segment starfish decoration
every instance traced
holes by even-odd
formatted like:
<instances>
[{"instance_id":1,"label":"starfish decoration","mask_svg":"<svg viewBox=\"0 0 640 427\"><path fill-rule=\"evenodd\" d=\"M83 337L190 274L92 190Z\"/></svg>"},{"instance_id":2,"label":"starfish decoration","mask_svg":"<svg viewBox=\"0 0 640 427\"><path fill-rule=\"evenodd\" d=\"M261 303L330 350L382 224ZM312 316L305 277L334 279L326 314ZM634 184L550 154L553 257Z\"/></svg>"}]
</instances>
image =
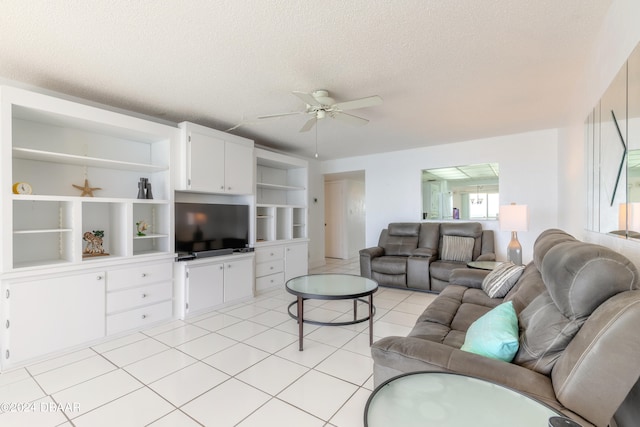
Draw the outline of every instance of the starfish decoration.
<instances>
[{"instance_id":1,"label":"starfish decoration","mask_svg":"<svg viewBox=\"0 0 640 427\"><path fill-rule=\"evenodd\" d=\"M90 187L87 179L85 179L84 182L84 186L80 186L78 185L72 184L72 186L82 191L82 192L80 196L82 197L87 196L94 197L93 191L97 190L101 190L101 188L95 187Z\"/></svg>"}]
</instances>

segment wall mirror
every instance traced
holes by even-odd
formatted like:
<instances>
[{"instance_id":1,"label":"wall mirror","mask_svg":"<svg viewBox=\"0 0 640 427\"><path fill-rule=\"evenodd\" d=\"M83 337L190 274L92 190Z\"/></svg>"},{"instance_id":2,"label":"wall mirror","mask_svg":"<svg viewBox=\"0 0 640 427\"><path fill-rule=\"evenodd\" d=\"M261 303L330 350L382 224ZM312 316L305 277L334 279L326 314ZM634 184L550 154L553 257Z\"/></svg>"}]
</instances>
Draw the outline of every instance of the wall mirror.
<instances>
[{"instance_id":1,"label":"wall mirror","mask_svg":"<svg viewBox=\"0 0 640 427\"><path fill-rule=\"evenodd\" d=\"M587 185L587 229L631 239L640 239L640 45L634 49L628 60L616 76L585 122L586 155L588 180Z\"/></svg>"},{"instance_id":2,"label":"wall mirror","mask_svg":"<svg viewBox=\"0 0 640 427\"><path fill-rule=\"evenodd\" d=\"M449 219L480 220L497 219L499 207L499 163L486 163L484 164L469 165L422 170L421 182L423 207L422 214L422 220L444 220Z\"/></svg>"}]
</instances>

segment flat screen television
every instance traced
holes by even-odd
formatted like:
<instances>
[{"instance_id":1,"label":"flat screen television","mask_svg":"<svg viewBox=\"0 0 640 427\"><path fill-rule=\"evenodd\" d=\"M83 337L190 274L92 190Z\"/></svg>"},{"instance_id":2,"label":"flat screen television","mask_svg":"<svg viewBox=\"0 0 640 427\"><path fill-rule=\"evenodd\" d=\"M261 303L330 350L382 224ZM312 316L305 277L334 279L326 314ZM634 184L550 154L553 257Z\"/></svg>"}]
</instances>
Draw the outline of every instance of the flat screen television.
<instances>
[{"instance_id":1,"label":"flat screen television","mask_svg":"<svg viewBox=\"0 0 640 427\"><path fill-rule=\"evenodd\" d=\"M243 205L193 203L175 202L175 243L177 252L191 254L220 249L231 249L236 250L248 247L249 243L249 205Z\"/></svg>"}]
</instances>

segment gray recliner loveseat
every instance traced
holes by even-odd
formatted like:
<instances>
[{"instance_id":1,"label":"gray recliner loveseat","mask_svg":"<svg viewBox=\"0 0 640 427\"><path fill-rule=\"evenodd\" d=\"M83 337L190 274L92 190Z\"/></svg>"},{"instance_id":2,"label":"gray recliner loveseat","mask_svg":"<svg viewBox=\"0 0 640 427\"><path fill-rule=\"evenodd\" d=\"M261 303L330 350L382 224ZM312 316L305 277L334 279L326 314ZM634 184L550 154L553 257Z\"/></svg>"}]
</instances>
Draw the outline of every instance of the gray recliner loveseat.
<instances>
[{"instance_id":1,"label":"gray recliner loveseat","mask_svg":"<svg viewBox=\"0 0 640 427\"><path fill-rule=\"evenodd\" d=\"M492 230L483 230L481 224L476 222L456 222L439 223L435 222L413 223L390 223L387 229L383 229L380 235L378 246L360 250L360 266L361 276L373 279L380 285L436 292L443 290L449 282L449 276L454 269L465 267L467 261L495 261L494 235Z\"/></svg>"},{"instance_id":2,"label":"gray recliner loveseat","mask_svg":"<svg viewBox=\"0 0 640 427\"><path fill-rule=\"evenodd\" d=\"M377 386L390 378L406 372L427 371L453 372L485 379L520 391L550 405L585 426L609 426L628 427L640 425L640 290L639 271L627 258L605 247L581 242L559 230L547 230L540 235L534 245L534 259L524 270L504 298L490 298L483 289L483 281L488 273L480 270L458 269L452 273L450 283L426 309L407 337L386 337L374 343L371 350L374 361L374 382ZM519 347L512 361L508 362L462 350L469 327L479 318L501 304L510 301L516 313L519 332L516 336Z\"/></svg>"}]
</instances>

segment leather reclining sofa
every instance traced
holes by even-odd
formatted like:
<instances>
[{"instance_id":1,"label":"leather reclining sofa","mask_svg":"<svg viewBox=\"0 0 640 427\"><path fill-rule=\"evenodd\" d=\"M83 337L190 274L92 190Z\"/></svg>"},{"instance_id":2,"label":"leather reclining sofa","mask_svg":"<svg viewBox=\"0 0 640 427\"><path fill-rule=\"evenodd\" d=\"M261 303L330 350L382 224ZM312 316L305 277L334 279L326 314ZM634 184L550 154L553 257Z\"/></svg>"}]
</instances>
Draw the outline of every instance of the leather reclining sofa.
<instances>
[{"instance_id":1,"label":"leather reclining sofa","mask_svg":"<svg viewBox=\"0 0 640 427\"><path fill-rule=\"evenodd\" d=\"M457 269L452 273L450 283L424 311L407 337L386 337L374 343L371 350L374 363L374 382L376 386L388 379L405 372L424 371L454 372L480 378L512 388L546 403L584 426L607 426L628 427L640 425L640 289L640 281L638 269L624 256L602 246L581 242L560 230L551 229L542 233L535 242L533 261L526 266L509 292L502 298L490 298L481 285L488 272L474 269ZM508 362L462 350L468 329L472 323L495 307L510 300L517 317L516 340L519 346L512 361Z\"/></svg>"},{"instance_id":2,"label":"leather reclining sofa","mask_svg":"<svg viewBox=\"0 0 640 427\"><path fill-rule=\"evenodd\" d=\"M455 269L465 267L467 261L495 261L494 235L492 230L483 230L481 224L476 222L425 222L423 223L392 223L380 233L378 246L360 250L360 268L361 276L373 279L380 285L425 291L440 292L448 285L451 272Z\"/></svg>"}]
</instances>

